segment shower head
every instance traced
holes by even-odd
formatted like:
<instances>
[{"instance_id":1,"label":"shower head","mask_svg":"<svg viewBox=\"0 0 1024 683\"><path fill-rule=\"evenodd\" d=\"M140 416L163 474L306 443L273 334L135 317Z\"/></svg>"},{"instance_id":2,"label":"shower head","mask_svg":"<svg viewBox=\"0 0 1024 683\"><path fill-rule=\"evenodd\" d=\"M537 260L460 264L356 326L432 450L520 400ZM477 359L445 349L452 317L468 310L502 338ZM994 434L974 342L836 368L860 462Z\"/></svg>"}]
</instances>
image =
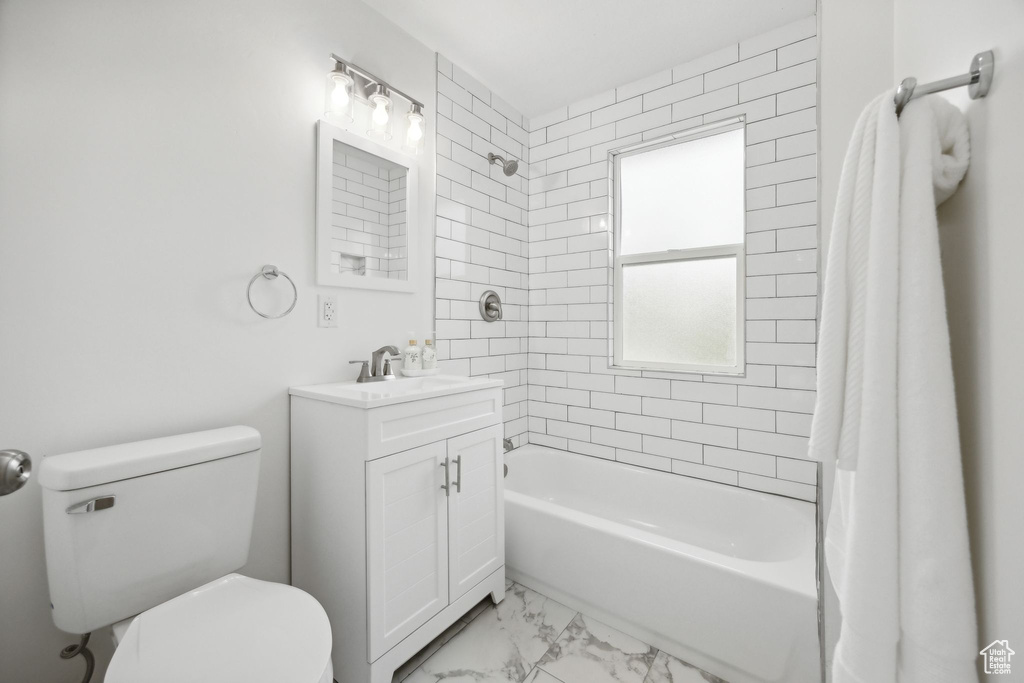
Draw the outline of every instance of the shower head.
<instances>
[{"instance_id":1,"label":"shower head","mask_svg":"<svg viewBox=\"0 0 1024 683\"><path fill-rule=\"evenodd\" d=\"M489 162L492 164L499 164L502 166L503 172L506 176L511 176L515 174L518 169L518 161L514 160L510 160L506 161L503 157L489 152L487 156Z\"/></svg>"}]
</instances>

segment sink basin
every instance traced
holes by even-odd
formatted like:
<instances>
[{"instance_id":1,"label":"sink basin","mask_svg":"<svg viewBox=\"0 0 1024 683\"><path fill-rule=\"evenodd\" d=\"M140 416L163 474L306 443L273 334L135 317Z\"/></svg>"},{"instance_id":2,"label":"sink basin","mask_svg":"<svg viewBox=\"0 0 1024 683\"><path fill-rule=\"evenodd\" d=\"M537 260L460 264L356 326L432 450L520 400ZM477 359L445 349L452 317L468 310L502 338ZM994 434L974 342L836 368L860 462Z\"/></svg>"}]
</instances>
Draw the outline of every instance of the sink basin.
<instances>
[{"instance_id":1,"label":"sink basin","mask_svg":"<svg viewBox=\"0 0 1024 683\"><path fill-rule=\"evenodd\" d=\"M348 386L353 390L364 394L385 395L389 396L442 389L468 383L471 378L439 375L410 378L401 378L379 382L357 383Z\"/></svg>"},{"instance_id":2,"label":"sink basin","mask_svg":"<svg viewBox=\"0 0 1024 683\"><path fill-rule=\"evenodd\" d=\"M327 401L364 409L477 390L502 386L502 381L481 377L474 378L451 375L437 375L427 377L405 378L377 382L359 383L353 381L337 383L294 387L289 390L291 395Z\"/></svg>"}]
</instances>

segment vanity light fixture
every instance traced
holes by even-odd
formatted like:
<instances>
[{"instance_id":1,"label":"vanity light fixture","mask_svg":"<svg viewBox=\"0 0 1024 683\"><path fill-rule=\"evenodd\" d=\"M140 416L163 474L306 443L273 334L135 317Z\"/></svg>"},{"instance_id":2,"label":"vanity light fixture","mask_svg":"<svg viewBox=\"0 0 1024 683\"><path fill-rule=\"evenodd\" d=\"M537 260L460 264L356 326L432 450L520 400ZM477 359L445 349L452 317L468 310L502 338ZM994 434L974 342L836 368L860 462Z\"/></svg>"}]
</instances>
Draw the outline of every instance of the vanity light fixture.
<instances>
[{"instance_id":1,"label":"vanity light fixture","mask_svg":"<svg viewBox=\"0 0 1024 683\"><path fill-rule=\"evenodd\" d=\"M388 141L392 139L395 125L394 107L398 104L405 109L396 99L404 100L409 106L408 114L399 117L399 134L402 138L402 151L415 155L422 151L426 132L423 104L360 67L333 54L334 68L329 72L325 120L347 127L351 124L365 126L366 136L379 141Z\"/></svg>"},{"instance_id":2,"label":"vanity light fixture","mask_svg":"<svg viewBox=\"0 0 1024 683\"><path fill-rule=\"evenodd\" d=\"M424 119L421 105L413 103L406 117L408 124L404 148L408 152L414 154L418 154L422 148L424 136Z\"/></svg>"},{"instance_id":3,"label":"vanity light fixture","mask_svg":"<svg viewBox=\"0 0 1024 683\"><path fill-rule=\"evenodd\" d=\"M370 137L386 141L392 138L392 127L391 114L392 103L387 87L378 83L368 99L372 108L371 119L371 125L367 132Z\"/></svg>"},{"instance_id":4,"label":"vanity light fixture","mask_svg":"<svg viewBox=\"0 0 1024 683\"><path fill-rule=\"evenodd\" d=\"M331 121L343 123L352 123L354 119L353 115L354 95L353 91L354 79L343 62L336 62L336 66L329 74L328 98L326 116Z\"/></svg>"}]
</instances>

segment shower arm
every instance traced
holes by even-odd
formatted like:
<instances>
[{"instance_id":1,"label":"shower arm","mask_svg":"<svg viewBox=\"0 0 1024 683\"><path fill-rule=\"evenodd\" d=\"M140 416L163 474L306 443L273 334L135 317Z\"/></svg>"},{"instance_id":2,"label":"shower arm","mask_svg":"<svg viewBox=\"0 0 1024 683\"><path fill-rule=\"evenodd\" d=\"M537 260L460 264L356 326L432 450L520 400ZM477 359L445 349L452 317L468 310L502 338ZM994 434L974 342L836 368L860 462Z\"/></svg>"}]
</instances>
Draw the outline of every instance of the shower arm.
<instances>
[{"instance_id":1,"label":"shower arm","mask_svg":"<svg viewBox=\"0 0 1024 683\"><path fill-rule=\"evenodd\" d=\"M516 173L519 166L519 162L515 160L510 161L499 155L492 153L487 153L487 159L491 165L500 165L504 174L510 177Z\"/></svg>"}]
</instances>

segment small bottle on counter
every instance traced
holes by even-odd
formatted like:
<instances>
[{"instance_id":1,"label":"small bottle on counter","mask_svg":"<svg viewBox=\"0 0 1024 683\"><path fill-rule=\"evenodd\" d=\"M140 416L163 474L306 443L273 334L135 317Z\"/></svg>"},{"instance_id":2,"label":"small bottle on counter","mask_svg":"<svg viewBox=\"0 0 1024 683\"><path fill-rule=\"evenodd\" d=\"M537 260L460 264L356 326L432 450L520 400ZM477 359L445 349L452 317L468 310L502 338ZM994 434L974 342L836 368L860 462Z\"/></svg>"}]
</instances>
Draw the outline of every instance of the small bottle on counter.
<instances>
[{"instance_id":1,"label":"small bottle on counter","mask_svg":"<svg viewBox=\"0 0 1024 683\"><path fill-rule=\"evenodd\" d=\"M428 338L424 340L424 346L422 350L422 355L421 359L422 363L422 369L427 370L432 370L437 368L437 358L436 349L434 348L432 338Z\"/></svg>"},{"instance_id":2,"label":"small bottle on counter","mask_svg":"<svg viewBox=\"0 0 1024 683\"><path fill-rule=\"evenodd\" d=\"M402 358L402 367L403 371L414 370L418 370L422 369L422 364L420 350L415 339L410 339L408 347L403 351Z\"/></svg>"}]
</instances>

